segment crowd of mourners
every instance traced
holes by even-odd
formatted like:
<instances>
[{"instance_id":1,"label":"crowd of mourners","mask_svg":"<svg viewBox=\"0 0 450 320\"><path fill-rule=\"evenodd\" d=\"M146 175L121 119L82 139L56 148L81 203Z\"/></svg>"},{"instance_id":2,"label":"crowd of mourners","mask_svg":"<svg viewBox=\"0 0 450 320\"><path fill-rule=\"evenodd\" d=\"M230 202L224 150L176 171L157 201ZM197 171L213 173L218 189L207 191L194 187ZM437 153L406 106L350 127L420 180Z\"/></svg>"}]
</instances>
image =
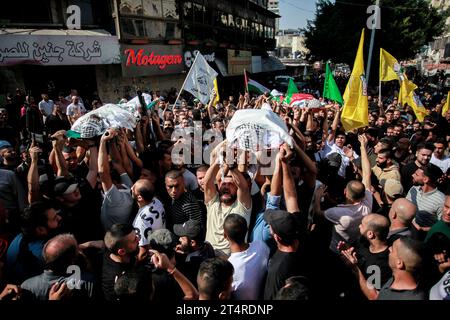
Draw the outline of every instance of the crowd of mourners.
<instances>
[{"instance_id":1,"label":"crowd of mourners","mask_svg":"<svg viewBox=\"0 0 450 320\"><path fill-rule=\"evenodd\" d=\"M67 131L83 115L101 107L101 100L83 101L76 90L53 97L43 93L39 102L17 90L0 110L0 300L26 300L165 301L233 299L238 300L442 300L450 298L450 200L449 192L450 110L441 114L447 96L436 90L425 91L420 98L429 113L420 124L411 108L398 103L395 93L382 97L369 96L369 126L345 133L340 122L341 105L320 98L323 107L315 109L287 106L274 101L267 94L230 96L217 102L214 92L207 106L195 99L174 104L172 100L153 92L154 105L148 111L144 108L135 129L109 128L102 135L89 139L71 138ZM283 143L274 151L271 174L263 173L262 166L250 174L245 164L222 162L227 142L202 141L193 143L194 124L201 124L203 131L208 129L225 140L227 126L238 109L260 109L264 106L285 123L293 144ZM173 148L186 143L208 150L210 157L199 161L173 161ZM187 134L181 139L173 133L181 131Z\"/></svg>"}]
</instances>

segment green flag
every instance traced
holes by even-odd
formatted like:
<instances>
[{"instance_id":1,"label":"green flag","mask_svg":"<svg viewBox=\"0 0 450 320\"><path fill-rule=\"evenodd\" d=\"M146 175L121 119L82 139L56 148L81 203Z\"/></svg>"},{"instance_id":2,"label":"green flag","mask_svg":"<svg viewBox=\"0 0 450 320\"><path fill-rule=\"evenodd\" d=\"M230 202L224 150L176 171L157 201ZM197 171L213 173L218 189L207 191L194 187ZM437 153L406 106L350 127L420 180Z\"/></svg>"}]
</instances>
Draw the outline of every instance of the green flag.
<instances>
[{"instance_id":1,"label":"green flag","mask_svg":"<svg viewBox=\"0 0 450 320\"><path fill-rule=\"evenodd\" d=\"M291 102L292 96L294 93L298 93L299 92L298 89L295 84L292 78L290 78L289 81L288 87L285 100L283 101L288 104Z\"/></svg>"},{"instance_id":2,"label":"green flag","mask_svg":"<svg viewBox=\"0 0 450 320\"><path fill-rule=\"evenodd\" d=\"M343 101L342 96L334 79L330 68L328 62L326 65L326 74L324 83L323 96L324 97L337 102L341 105L343 105Z\"/></svg>"}]
</instances>

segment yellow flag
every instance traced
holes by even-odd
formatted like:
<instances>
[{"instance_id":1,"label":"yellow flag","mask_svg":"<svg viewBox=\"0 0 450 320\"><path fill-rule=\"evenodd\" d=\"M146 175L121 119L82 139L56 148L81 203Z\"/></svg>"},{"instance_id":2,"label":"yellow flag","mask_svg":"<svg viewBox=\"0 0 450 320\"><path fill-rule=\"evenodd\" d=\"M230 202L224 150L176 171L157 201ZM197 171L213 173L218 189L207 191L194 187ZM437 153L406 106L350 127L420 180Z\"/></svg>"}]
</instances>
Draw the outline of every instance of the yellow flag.
<instances>
[{"instance_id":1,"label":"yellow flag","mask_svg":"<svg viewBox=\"0 0 450 320\"><path fill-rule=\"evenodd\" d=\"M447 95L447 100L445 104L443 105L441 114L442 114L443 117L446 117L446 113L447 113L450 107L450 90Z\"/></svg>"},{"instance_id":2,"label":"yellow flag","mask_svg":"<svg viewBox=\"0 0 450 320\"><path fill-rule=\"evenodd\" d=\"M380 48L380 69L379 73L380 81L384 81L399 80L399 75L401 71L400 69L401 69L400 65L396 59L390 54L386 51L384 49Z\"/></svg>"},{"instance_id":3,"label":"yellow flag","mask_svg":"<svg viewBox=\"0 0 450 320\"><path fill-rule=\"evenodd\" d=\"M351 75L343 96L344 105L341 117L341 121L346 132L359 128L364 127L368 125L368 112L367 85L364 70L363 52L364 40L364 28L361 35L357 53Z\"/></svg>"},{"instance_id":4,"label":"yellow flag","mask_svg":"<svg viewBox=\"0 0 450 320\"><path fill-rule=\"evenodd\" d=\"M213 105L217 105L218 102L219 104L220 99L219 94L217 80L217 78L215 78L213 82L214 84L214 89L216 93L216 97L213 103Z\"/></svg>"},{"instance_id":5,"label":"yellow flag","mask_svg":"<svg viewBox=\"0 0 450 320\"><path fill-rule=\"evenodd\" d=\"M405 74L404 74L401 81L399 96L399 102L402 106L406 103L412 108L419 122L423 122L426 115L428 115L428 111L424 107L418 96L416 95L414 91L417 87L412 81L408 80Z\"/></svg>"}]
</instances>

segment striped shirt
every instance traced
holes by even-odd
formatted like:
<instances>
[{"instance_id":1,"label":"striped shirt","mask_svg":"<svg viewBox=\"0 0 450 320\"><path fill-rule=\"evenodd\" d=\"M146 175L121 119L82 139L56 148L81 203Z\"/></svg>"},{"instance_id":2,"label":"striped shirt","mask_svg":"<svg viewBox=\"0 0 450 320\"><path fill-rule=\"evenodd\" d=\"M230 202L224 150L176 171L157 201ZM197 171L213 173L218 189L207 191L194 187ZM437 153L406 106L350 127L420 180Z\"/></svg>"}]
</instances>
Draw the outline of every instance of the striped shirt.
<instances>
[{"instance_id":1,"label":"striped shirt","mask_svg":"<svg viewBox=\"0 0 450 320\"><path fill-rule=\"evenodd\" d=\"M436 188L432 191L424 193L420 186L413 186L409 191L406 198L412 202L417 206L418 210L417 214L426 212L431 215L434 221L440 220L441 218L445 200L445 195Z\"/></svg>"}]
</instances>

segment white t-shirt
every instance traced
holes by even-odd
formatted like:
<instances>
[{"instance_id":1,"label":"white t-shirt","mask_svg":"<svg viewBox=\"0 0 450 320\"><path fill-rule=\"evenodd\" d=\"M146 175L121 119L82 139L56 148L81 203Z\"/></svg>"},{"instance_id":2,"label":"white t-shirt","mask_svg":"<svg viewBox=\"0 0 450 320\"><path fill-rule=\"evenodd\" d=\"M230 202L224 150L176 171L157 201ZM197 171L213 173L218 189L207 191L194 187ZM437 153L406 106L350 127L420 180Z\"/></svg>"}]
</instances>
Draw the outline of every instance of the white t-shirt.
<instances>
[{"instance_id":1,"label":"white t-shirt","mask_svg":"<svg viewBox=\"0 0 450 320\"><path fill-rule=\"evenodd\" d=\"M52 100L48 100L48 101L43 100L41 101L40 101L38 106L43 115L43 119L45 123L45 121L47 116L49 116L53 111L54 103Z\"/></svg>"},{"instance_id":2,"label":"white t-shirt","mask_svg":"<svg viewBox=\"0 0 450 320\"><path fill-rule=\"evenodd\" d=\"M433 164L437 166L441 169L444 174L446 174L448 169L450 168L450 158L445 156L444 155L443 159L439 159L436 157L435 156L433 152L430 162Z\"/></svg>"},{"instance_id":3,"label":"white t-shirt","mask_svg":"<svg viewBox=\"0 0 450 320\"><path fill-rule=\"evenodd\" d=\"M79 103L76 105L72 103L67 107L66 114L69 116L73 116L76 114L82 115L86 113L86 110L83 105Z\"/></svg>"},{"instance_id":4,"label":"white t-shirt","mask_svg":"<svg viewBox=\"0 0 450 320\"><path fill-rule=\"evenodd\" d=\"M330 246L330 248L333 252L338 253L337 246L340 241L344 241L350 244L355 241L360 237L359 226L364 216L369 215L372 211L373 195L369 190L365 190L365 197L359 202L355 204L343 204L330 208L325 211L325 218L334 224Z\"/></svg>"},{"instance_id":5,"label":"white t-shirt","mask_svg":"<svg viewBox=\"0 0 450 320\"><path fill-rule=\"evenodd\" d=\"M233 291L232 296L233 300L256 300L260 299L264 287L266 274L268 269L268 262L270 251L269 247L263 241L256 240L249 244L249 248L246 250L241 252L231 253L231 254L228 260L233 266L234 270L232 286Z\"/></svg>"},{"instance_id":6,"label":"white t-shirt","mask_svg":"<svg viewBox=\"0 0 450 320\"><path fill-rule=\"evenodd\" d=\"M139 246L149 245L148 237L152 232L156 230L165 228L165 212L163 204L156 198L153 198L151 203L139 209L134 221L133 226L139 234L140 236Z\"/></svg>"},{"instance_id":7,"label":"white t-shirt","mask_svg":"<svg viewBox=\"0 0 450 320\"><path fill-rule=\"evenodd\" d=\"M333 153L337 153L341 155L342 159L341 165L339 169L338 174L343 177L345 177L345 175L346 167L350 164L350 160L345 154L343 150L344 149L339 147L333 142L328 142L328 140L327 140L323 151L324 151L326 157ZM356 152L352 152L355 159L359 158L359 156Z\"/></svg>"}]
</instances>

